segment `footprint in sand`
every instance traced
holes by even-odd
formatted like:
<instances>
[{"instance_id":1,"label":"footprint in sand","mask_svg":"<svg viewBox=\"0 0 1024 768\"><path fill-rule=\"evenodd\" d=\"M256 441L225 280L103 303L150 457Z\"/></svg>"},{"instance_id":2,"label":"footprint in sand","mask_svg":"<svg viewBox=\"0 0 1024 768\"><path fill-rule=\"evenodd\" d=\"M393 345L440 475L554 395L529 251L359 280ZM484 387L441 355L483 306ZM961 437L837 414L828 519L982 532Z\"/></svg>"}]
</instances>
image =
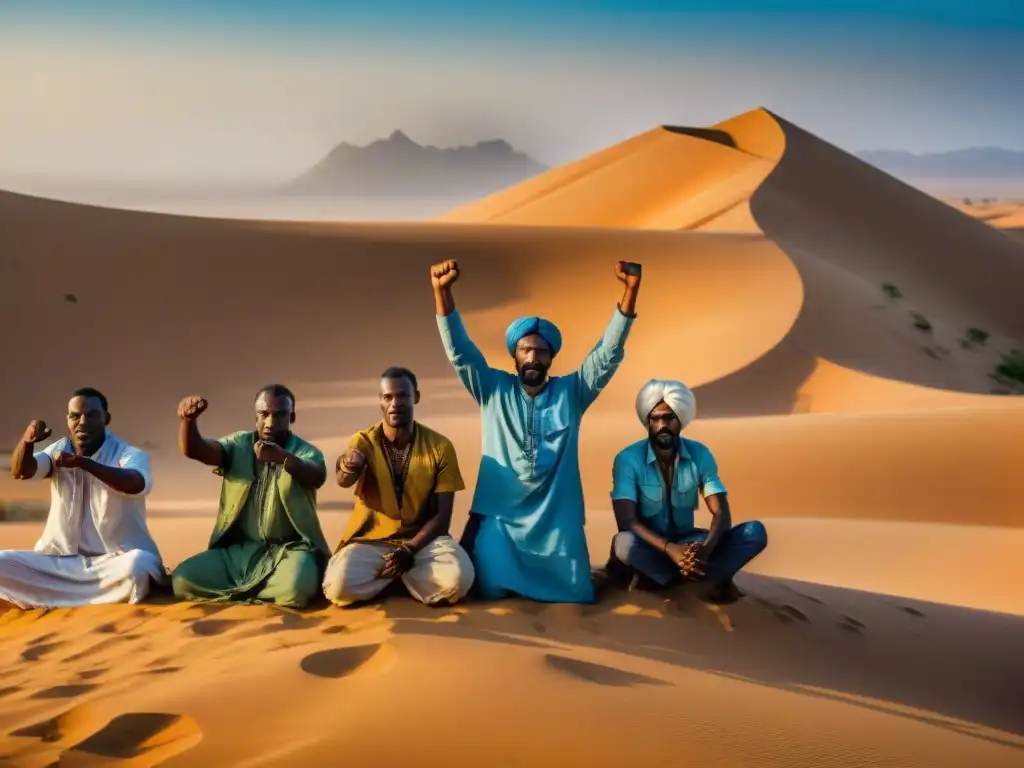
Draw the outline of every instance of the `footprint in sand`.
<instances>
[{"instance_id":1,"label":"footprint in sand","mask_svg":"<svg viewBox=\"0 0 1024 768\"><path fill-rule=\"evenodd\" d=\"M181 667L169 666L162 667L158 667L153 669L149 669L145 674L169 674L174 673L180 671Z\"/></svg>"},{"instance_id":2,"label":"footprint in sand","mask_svg":"<svg viewBox=\"0 0 1024 768\"><path fill-rule=\"evenodd\" d=\"M787 604L783 604L775 609L776 617L785 622L788 620L796 620L806 624L811 624L810 619L801 611Z\"/></svg>"},{"instance_id":3,"label":"footprint in sand","mask_svg":"<svg viewBox=\"0 0 1024 768\"><path fill-rule=\"evenodd\" d=\"M36 646L58 637L60 633L54 632L49 632L33 639L26 644L29 646Z\"/></svg>"},{"instance_id":4,"label":"footprint in sand","mask_svg":"<svg viewBox=\"0 0 1024 768\"><path fill-rule=\"evenodd\" d=\"M315 628L325 621L325 617L319 617L315 616L309 617L288 613L284 613L278 623L264 623L239 636L241 638L267 635L282 632L288 632Z\"/></svg>"},{"instance_id":5,"label":"footprint in sand","mask_svg":"<svg viewBox=\"0 0 1024 768\"><path fill-rule=\"evenodd\" d=\"M124 642L130 640L137 639L139 635L116 635L105 639L89 647L84 650L62 659L62 663L71 663L87 659L109 648L118 646Z\"/></svg>"},{"instance_id":6,"label":"footprint in sand","mask_svg":"<svg viewBox=\"0 0 1024 768\"><path fill-rule=\"evenodd\" d=\"M108 668L98 668L96 669L81 671L77 673L78 677L84 680L91 680L99 677L108 672Z\"/></svg>"},{"instance_id":7,"label":"footprint in sand","mask_svg":"<svg viewBox=\"0 0 1024 768\"><path fill-rule=\"evenodd\" d=\"M866 627L863 623L849 616L844 616L843 621L838 623L838 627L842 630L850 634L862 636Z\"/></svg>"},{"instance_id":8,"label":"footprint in sand","mask_svg":"<svg viewBox=\"0 0 1024 768\"><path fill-rule=\"evenodd\" d=\"M645 684L663 686L670 685L665 681L615 668L549 653L544 656L545 663L552 669L575 678L605 686L626 687Z\"/></svg>"},{"instance_id":9,"label":"footprint in sand","mask_svg":"<svg viewBox=\"0 0 1024 768\"><path fill-rule=\"evenodd\" d=\"M0 699L10 695L20 692L22 688L18 686L10 686L8 687L0 688Z\"/></svg>"},{"instance_id":10,"label":"footprint in sand","mask_svg":"<svg viewBox=\"0 0 1024 768\"><path fill-rule=\"evenodd\" d=\"M62 762L78 755L103 758L107 761L144 759L145 764L157 765L196 746L202 740L203 734L197 723L190 717L165 713L127 713L114 718L104 727L73 746L62 755Z\"/></svg>"},{"instance_id":11,"label":"footprint in sand","mask_svg":"<svg viewBox=\"0 0 1024 768\"><path fill-rule=\"evenodd\" d=\"M31 696L32 699L48 699L73 698L84 694L96 689L98 686L94 684L72 684L70 685L62 685L40 690Z\"/></svg>"},{"instance_id":12,"label":"footprint in sand","mask_svg":"<svg viewBox=\"0 0 1024 768\"><path fill-rule=\"evenodd\" d=\"M912 607L908 606L900 606L901 610L910 615L917 617L923 617L926 615L924 613Z\"/></svg>"},{"instance_id":13,"label":"footprint in sand","mask_svg":"<svg viewBox=\"0 0 1024 768\"><path fill-rule=\"evenodd\" d=\"M32 645L21 652L20 656L23 661L36 662L53 651L63 646L65 643L61 641Z\"/></svg>"},{"instance_id":14,"label":"footprint in sand","mask_svg":"<svg viewBox=\"0 0 1024 768\"><path fill-rule=\"evenodd\" d=\"M379 674L393 667L397 661L397 654L393 646L386 643L345 647L317 652L304 657L300 664L303 671L315 676L327 678L340 678L353 676L357 674L374 673Z\"/></svg>"},{"instance_id":15,"label":"footprint in sand","mask_svg":"<svg viewBox=\"0 0 1024 768\"><path fill-rule=\"evenodd\" d=\"M211 637L223 634L234 628L247 622L245 620L235 619L201 619L190 624L190 629L195 635L203 637Z\"/></svg>"}]
</instances>

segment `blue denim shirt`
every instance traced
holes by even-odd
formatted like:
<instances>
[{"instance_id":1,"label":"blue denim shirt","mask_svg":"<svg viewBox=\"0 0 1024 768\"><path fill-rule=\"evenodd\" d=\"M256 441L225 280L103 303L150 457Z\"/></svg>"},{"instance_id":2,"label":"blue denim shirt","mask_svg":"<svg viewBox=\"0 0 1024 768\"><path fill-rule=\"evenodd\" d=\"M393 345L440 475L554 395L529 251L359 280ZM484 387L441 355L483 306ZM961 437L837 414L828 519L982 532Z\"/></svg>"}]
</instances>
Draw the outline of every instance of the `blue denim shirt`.
<instances>
[{"instance_id":1,"label":"blue denim shirt","mask_svg":"<svg viewBox=\"0 0 1024 768\"><path fill-rule=\"evenodd\" d=\"M727 492L719 477L717 464L710 450L702 443L679 437L679 448L675 464L671 494L667 494L664 482L653 447L647 438L628 446L616 455L613 465L613 487L611 493L612 500L629 500L637 503L639 522L661 536L677 535L694 529L694 512L699 502L698 492L705 497Z\"/></svg>"}]
</instances>

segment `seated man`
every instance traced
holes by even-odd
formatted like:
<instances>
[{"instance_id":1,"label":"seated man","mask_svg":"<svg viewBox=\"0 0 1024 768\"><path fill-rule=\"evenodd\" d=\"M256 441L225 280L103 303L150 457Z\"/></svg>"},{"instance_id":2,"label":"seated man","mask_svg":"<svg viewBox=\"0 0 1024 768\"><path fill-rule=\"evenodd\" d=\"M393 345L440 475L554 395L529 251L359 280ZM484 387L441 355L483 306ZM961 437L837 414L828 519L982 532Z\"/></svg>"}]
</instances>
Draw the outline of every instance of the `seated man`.
<instances>
[{"instance_id":1,"label":"seated man","mask_svg":"<svg viewBox=\"0 0 1024 768\"><path fill-rule=\"evenodd\" d=\"M356 503L350 524L328 566L324 586L325 596L339 607L373 598L399 577L412 597L428 605L452 604L463 598L472 586L475 571L469 556L449 534L455 492L465 489L452 443L445 437L414 420L414 408L420 396L415 375L405 368L389 368L380 379L380 405L384 420L352 437L349 451L337 460L337 480L341 487L355 486Z\"/></svg>"},{"instance_id":2,"label":"seated man","mask_svg":"<svg viewBox=\"0 0 1024 768\"><path fill-rule=\"evenodd\" d=\"M184 600L266 603L295 608L304 607L318 594L323 568L330 553L317 516L316 493L326 480L326 465L322 452L290 431L296 417L294 394L279 384L261 388L255 400L256 430L239 432L217 440L202 438L195 421L208 407L203 397L186 397L179 405L179 447L184 456L210 466L223 478L219 511L207 551L186 559L171 573L174 594Z\"/></svg>"},{"instance_id":3,"label":"seated man","mask_svg":"<svg viewBox=\"0 0 1024 768\"><path fill-rule=\"evenodd\" d=\"M153 581L166 584L166 573L157 547L147 528L145 499L152 487L149 455L130 445L107 430L111 419L106 398L95 389L85 388L74 391L67 412L68 437L61 438L40 452L32 452L35 445L53 434L43 421L32 421L12 455L12 477L21 480L47 478L50 482L51 504L45 528L33 551L0 551L0 601L25 609L84 606L92 604L137 603L146 597Z\"/></svg>"},{"instance_id":4,"label":"seated man","mask_svg":"<svg viewBox=\"0 0 1024 768\"><path fill-rule=\"evenodd\" d=\"M627 572L662 588L685 580L704 581L706 599L715 602L730 602L742 596L732 583L732 577L767 546L767 533L761 522L751 521L732 527L729 503L712 452L701 443L681 437L680 432L694 419L696 408L693 393L679 381L651 380L641 389L636 399L636 413L649 436L623 449L614 459L612 501L619 532L613 539L609 574ZM699 490L713 518L710 530L694 528L694 511L698 505Z\"/></svg>"},{"instance_id":5,"label":"seated man","mask_svg":"<svg viewBox=\"0 0 1024 768\"><path fill-rule=\"evenodd\" d=\"M514 362L516 374L492 367L470 337L454 304L453 287L461 271L454 260L431 267L437 325L448 358L465 388L479 405L482 418L482 454L470 515L462 539L476 569L476 590L483 599L500 599L515 595L540 602L593 603L595 595L585 531L585 504L579 465L579 437L583 417L612 379L624 358L626 342L634 320L641 278L640 264L618 261L614 270L624 290L602 337L575 371L563 376L550 376L550 368L562 349L562 334L552 322L536 316L518 318L506 328L506 351Z\"/></svg>"}]
</instances>

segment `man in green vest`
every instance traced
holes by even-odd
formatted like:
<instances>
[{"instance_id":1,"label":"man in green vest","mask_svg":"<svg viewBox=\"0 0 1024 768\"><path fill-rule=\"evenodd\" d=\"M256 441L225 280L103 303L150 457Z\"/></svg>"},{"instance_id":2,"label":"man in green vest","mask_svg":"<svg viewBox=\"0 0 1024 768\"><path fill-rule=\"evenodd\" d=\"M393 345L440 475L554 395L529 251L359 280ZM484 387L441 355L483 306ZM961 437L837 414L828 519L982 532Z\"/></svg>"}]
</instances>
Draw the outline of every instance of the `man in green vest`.
<instances>
[{"instance_id":1,"label":"man in green vest","mask_svg":"<svg viewBox=\"0 0 1024 768\"><path fill-rule=\"evenodd\" d=\"M208 550L183 561L172 573L172 587L177 598L194 601L232 601L275 604L282 607L302 608L319 594L324 568L330 552L316 513L316 492L326 482L327 470L322 452L290 431L296 417L294 394L282 385L268 385L259 391L255 400L256 430L238 432L218 440L203 438L196 423L209 404L201 397L187 397L179 405L179 448L184 456L210 466L223 478L219 510Z\"/></svg>"}]
</instances>

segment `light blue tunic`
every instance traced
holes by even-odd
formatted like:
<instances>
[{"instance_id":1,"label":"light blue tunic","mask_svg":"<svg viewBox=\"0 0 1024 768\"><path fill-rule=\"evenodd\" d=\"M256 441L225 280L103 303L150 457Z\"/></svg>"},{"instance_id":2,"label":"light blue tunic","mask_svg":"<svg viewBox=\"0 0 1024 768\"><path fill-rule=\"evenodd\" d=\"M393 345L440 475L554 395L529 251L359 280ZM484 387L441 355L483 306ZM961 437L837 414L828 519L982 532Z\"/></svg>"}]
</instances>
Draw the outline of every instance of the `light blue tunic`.
<instances>
[{"instance_id":1,"label":"light blue tunic","mask_svg":"<svg viewBox=\"0 0 1024 768\"><path fill-rule=\"evenodd\" d=\"M582 416L611 379L623 359L625 343L633 321L617 308L602 338L576 371L569 375L550 378L547 386L534 398L526 394L517 375L491 367L468 335L457 311L436 319L445 350L461 381L480 406L482 415L482 457L471 510L482 517L473 552L477 583L483 597L491 600L513 593L539 601L579 603L593 602L594 595L585 530L584 500L579 467L578 446Z\"/></svg>"}]
</instances>

